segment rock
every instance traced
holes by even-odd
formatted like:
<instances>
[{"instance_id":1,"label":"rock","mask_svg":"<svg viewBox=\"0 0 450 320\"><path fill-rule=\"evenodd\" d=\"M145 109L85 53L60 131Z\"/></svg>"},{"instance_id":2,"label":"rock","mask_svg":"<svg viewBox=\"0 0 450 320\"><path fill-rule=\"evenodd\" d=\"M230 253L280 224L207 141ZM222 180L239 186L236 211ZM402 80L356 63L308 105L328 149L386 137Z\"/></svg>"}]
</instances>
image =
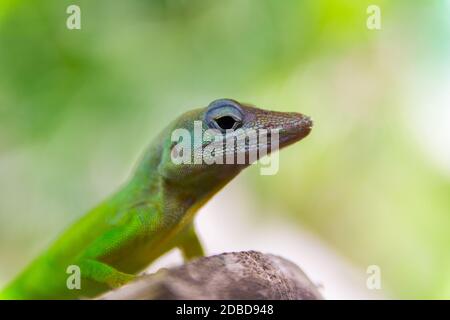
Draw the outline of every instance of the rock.
<instances>
[{"instance_id":1,"label":"rock","mask_svg":"<svg viewBox=\"0 0 450 320\"><path fill-rule=\"evenodd\" d=\"M200 258L181 266L170 269L162 269L155 273L141 276L136 280L122 287L104 294L100 299L228 299L263 299L290 300L323 299L316 287L297 265L283 258L270 254L264 254L253 251L245 252L235 252Z\"/></svg>"}]
</instances>

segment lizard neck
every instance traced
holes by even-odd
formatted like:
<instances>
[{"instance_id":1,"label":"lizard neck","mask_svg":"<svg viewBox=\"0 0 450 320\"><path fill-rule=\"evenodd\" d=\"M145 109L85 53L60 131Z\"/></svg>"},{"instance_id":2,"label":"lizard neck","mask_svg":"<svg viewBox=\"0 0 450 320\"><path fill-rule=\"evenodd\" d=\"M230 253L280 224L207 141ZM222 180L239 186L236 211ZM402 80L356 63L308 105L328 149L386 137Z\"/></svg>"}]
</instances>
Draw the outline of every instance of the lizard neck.
<instances>
[{"instance_id":1,"label":"lizard neck","mask_svg":"<svg viewBox=\"0 0 450 320\"><path fill-rule=\"evenodd\" d=\"M158 138L156 143L152 144L147 150L139 163L131 180L127 188L132 196L134 201L143 202L152 202L156 204L163 214L164 219L167 224L175 224L191 221L196 211L215 194L239 173L244 167L220 165L220 170L211 166L199 166L198 171L195 175L187 175L185 171L186 169L181 166L177 175L172 177L165 177L161 174L159 169L163 161L170 161L162 156L164 148L164 139ZM161 136L166 136L166 132Z\"/></svg>"}]
</instances>

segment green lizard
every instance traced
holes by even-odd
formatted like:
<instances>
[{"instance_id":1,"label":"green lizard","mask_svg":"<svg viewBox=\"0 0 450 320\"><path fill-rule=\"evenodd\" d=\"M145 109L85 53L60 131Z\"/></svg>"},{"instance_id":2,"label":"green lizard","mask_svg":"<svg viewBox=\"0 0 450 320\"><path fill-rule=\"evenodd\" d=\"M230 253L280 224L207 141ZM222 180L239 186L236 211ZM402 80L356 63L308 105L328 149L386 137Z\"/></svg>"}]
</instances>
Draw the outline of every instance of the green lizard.
<instances>
[{"instance_id":1,"label":"green lizard","mask_svg":"<svg viewBox=\"0 0 450 320\"><path fill-rule=\"evenodd\" d=\"M265 129L278 132L280 149L305 137L311 131L312 123L308 117L298 113L287 113L267 111L228 99L221 99L212 102L208 107L191 110L180 117L168 126L149 147L130 180L116 193L88 213L68 229L41 255L35 260L10 284L0 294L0 299L68 299L93 296L126 283L158 257L173 248L179 248L186 260L204 255L203 250L193 226L193 216L199 208L250 163L223 164L217 163L207 164L205 158L199 162L178 164L173 161L175 155L180 149L172 134L177 129L184 129L191 133L195 131L195 120L202 125L202 134L213 130L224 137L241 135L248 131ZM269 142L263 143L258 139L243 146L237 143L231 148L224 148L223 156L249 155L250 150L272 149ZM69 266L78 266L81 276L81 288L69 289L67 283ZM193 159L201 154L206 146L211 145L211 139L202 138L200 144L190 139Z\"/></svg>"}]
</instances>

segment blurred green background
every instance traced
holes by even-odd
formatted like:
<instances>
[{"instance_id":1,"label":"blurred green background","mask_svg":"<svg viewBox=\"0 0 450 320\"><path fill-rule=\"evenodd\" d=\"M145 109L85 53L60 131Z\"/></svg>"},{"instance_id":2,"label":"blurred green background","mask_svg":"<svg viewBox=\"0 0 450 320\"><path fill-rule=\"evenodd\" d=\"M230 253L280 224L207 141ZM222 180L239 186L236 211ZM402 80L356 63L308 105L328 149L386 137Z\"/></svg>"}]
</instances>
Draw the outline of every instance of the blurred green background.
<instances>
[{"instance_id":1,"label":"blurred green background","mask_svg":"<svg viewBox=\"0 0 450 320\"><path fill-rule=\"evenodd\" d=\"M240 183L245 183L260 206L275 205L286 222L313 231L336 251L364 269L374 263L381 267L383 279L393 298L450 298L450 1L258 0L203 1L199 0L58 1L1 0L0 5L0 285L6 282L68 224L117 188L129 174L136 160L155 134L180 113L194 107L207 105L212 99L228 97L271 109L302 112L313 117L315 124L312 134L301 143L282 152L279 174L269 177L260 176L257 169L251 168ZM382 30L368 30L366 9L369 4L378 4L382 11ZM68 30L66 7L75 3L81 7L81 30ZM255 211L252 215L260 225L266 219Z\"/></svg>"}]
</instances>

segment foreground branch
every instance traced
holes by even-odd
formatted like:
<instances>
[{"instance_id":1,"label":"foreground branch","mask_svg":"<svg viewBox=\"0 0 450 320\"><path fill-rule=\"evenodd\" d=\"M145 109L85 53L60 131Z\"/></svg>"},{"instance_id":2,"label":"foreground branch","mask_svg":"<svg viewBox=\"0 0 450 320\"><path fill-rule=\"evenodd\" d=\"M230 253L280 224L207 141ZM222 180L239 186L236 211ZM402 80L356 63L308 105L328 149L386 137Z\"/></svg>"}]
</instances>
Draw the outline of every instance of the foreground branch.
<instances>
[{"instance_id":1,"label":"foreground branch","mask_svg":"<svg viewBox=\"0 0 450 320\"><path fill-rule=\"evenodd\" d=\"M274 255L251 251L246 252L224 253L219 255L201 258L181 266L170 269L161 269L157 273L142 276L135 281L120 288L103 295L100 299L230 299L294 299L298 300L313 299L323 299L316 287L297 265L283 258Z\"/></svg>"}]
</instances>

